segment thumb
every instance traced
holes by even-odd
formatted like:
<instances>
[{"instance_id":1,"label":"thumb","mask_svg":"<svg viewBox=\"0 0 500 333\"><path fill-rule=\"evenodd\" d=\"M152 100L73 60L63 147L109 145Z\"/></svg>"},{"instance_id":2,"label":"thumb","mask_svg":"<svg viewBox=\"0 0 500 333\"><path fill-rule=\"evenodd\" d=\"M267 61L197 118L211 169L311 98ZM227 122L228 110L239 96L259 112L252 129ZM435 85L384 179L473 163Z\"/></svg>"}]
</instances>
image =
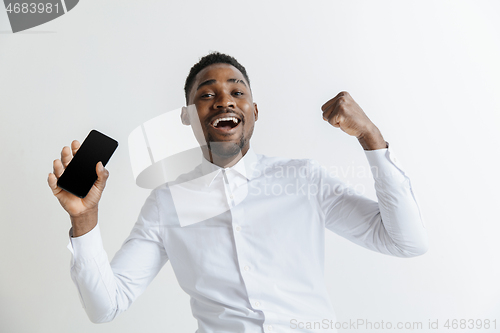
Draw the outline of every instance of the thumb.
<instances>
[{"instance_id":1,"label":"thumb","mask_svg":"<svg viewBox=\"0 0 500 333\"><path fill-rule=\"evenodd\" d=\"M340 128L340 125L343 120L343 118L340 114L336 113L338 114L333 115L333 117L330 117L330 121L328 122L332 123L330 124L337 128Z\"/></svg>"},{"instance_id":2,"label":"thumb","mask_svg":"<svg viewBox=\"0 0 500 333\"><path fill-rule=\"evenodd\" d=\"M108 179L109 175L109 173L107 169L105 169L102 163L103 162L98 162L96 166L96 171L98 178L95 184L96 187L101 191L103 191L105 187L107 179Z\"/></svg>"}]
</instances>

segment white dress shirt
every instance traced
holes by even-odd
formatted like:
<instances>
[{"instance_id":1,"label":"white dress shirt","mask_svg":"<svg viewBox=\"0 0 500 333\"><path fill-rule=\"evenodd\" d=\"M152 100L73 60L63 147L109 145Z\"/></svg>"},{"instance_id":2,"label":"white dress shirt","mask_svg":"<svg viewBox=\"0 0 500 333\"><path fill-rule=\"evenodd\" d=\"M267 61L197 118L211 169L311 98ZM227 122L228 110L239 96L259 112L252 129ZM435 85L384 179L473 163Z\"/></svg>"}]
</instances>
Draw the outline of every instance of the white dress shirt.
<instances>
[{"instance_id":1,"label":"white dress shirt","mask_svg":"<svg viewBox=\"0 0 500 333\"><path fill-rule=\"evenodd\" d=\"M127 309L144 290L168 260L182 289L190 295L192 312L198 323L197 333L230 332L335 332L335 316L324 281L324 234L326 228L366 248L385 254L401 257L411 257L425 253L427 249L427 236L409 180L388 148L365 152L373 174L378 202L358 195L314 160L271 157L257 154L250 148L240 161L232 167L223 169L204 159L194 170L153 190L147 199L130 234L110 263L102 245L99 224L87 234L71 239L68 247L72 253L71 276L78 289L81 302L92 322L106 322ZM300 329L292 324L317 323L314 329Z\"/></svg>"}]
</instances>

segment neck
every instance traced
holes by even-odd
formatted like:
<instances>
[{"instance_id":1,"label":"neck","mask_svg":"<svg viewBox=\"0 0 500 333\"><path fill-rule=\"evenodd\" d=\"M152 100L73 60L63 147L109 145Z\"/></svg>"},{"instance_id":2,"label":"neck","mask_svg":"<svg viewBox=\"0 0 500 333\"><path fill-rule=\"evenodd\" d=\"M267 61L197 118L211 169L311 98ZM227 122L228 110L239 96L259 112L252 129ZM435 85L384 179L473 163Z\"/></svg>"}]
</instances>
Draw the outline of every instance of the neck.
<instances>
[{"instance_id":1,"label":"neck","mask_svg":"<svg viewBox=\"0 0 500 333\"><path fill-rule=\"evenodd\" d=\"M218 166L224 168L232 167L240 161L249 149L249 145L245 147L235 155L231 156L222 156L215 153L210 149L206 146L202 147L203 154L205 159Z\"/></svg>"}]
</instances>

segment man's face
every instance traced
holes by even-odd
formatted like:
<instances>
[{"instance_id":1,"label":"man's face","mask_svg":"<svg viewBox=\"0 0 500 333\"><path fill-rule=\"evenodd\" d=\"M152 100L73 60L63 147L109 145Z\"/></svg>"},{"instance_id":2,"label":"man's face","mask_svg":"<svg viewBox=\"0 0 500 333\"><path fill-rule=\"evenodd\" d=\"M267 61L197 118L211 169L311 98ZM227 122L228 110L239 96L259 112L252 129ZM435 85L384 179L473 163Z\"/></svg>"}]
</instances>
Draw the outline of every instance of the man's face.
<instances>
[{"instance_id":1,"label":"man's face","mask_svg":"<svg viewBox=\"0 0 500 333\"><path fill-rule=\"evenodd\" d=\"M191 124L195 135L200 143L206 141L211 153L223 158L236 157L241 150L243 156L249 148L249 143L258 115L257 105L253 101L249 85L240 71L231 65L227 64L214 64L205 68L197 74L192 88L189 95L189 105L194 104L200 121L201 129L197 126L195 121L186 122L187 113L184 109L182 116L183 122ZM228 120L218 120L224 118Z\"/></svg>"}]
</instances>

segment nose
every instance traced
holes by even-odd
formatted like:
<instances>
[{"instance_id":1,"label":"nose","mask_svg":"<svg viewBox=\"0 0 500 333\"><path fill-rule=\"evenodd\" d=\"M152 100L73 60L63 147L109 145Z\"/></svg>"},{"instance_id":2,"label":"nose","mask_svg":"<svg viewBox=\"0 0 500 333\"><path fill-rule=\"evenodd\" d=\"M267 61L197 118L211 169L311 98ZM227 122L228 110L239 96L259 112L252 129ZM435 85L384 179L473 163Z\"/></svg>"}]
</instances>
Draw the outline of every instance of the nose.
<instances>
[{"instance_id":1,"label":"nose","mask_svg":"<svg viewBox=\"0 0 500 333\"><path fill-rule=\"evenodd\" d=\"M230 94L220 94L216 100L215 101L214 106L213 104L214 109L229 108L234 108L235 106L234 100Z\"/></svg>"}]
</instances>

